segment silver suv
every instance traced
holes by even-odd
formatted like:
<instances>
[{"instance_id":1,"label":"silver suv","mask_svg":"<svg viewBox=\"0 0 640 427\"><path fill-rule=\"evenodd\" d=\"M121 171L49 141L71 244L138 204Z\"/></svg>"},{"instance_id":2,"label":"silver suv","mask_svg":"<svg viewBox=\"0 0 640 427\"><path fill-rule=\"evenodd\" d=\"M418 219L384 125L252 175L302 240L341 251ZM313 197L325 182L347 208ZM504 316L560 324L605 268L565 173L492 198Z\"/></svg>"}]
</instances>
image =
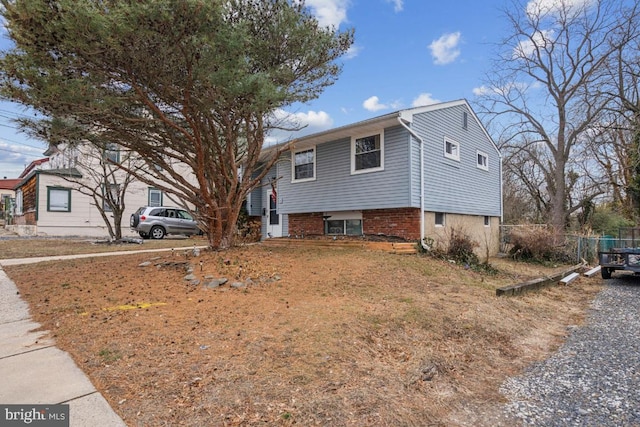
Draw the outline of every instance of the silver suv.
<instances>
[{"instance_id":1,"label":"silver suv","mask_svg":"<svg viewBox=\"0 0 640 427\"><path fill-rule=\"evenodd\" d=\"M140 207L130 218L130 224L131 228L138 232L142 238L162 239L165 235L170 234L194 235L201 233L197 223L191 214L184 209L172 207Z\"/></svg>"}]
</instances>

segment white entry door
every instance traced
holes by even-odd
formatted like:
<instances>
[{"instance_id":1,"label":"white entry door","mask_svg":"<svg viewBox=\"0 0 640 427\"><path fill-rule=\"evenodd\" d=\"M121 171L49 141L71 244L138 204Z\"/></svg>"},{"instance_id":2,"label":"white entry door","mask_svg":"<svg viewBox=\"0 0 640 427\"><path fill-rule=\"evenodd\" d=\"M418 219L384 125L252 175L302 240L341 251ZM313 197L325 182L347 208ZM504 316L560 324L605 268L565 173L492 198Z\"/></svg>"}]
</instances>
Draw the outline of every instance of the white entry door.
<instances>
[{"instance_id":1,"label":"white entry door","mask_svg":"<svg viewBox=\"0 0 640 427\"><path fill-rule=\"evenodd\" d=\"M273 187L270 185L265 186L264 204L266 207L265 211L266 215L267 234L264 238L269 238L282 237L282 226L281 215L277 213L278 196L277 193L277 183L273 183Z\"/></svg>"}]
</instances>

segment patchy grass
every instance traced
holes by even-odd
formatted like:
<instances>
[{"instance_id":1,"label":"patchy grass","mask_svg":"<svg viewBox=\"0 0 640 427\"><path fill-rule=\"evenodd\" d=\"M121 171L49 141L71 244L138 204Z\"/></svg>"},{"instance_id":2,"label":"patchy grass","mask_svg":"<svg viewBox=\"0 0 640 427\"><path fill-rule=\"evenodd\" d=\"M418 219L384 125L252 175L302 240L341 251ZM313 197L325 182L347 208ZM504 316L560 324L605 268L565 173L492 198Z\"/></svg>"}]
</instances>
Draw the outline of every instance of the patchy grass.
<instances>
[{"instance_id":1,"label":"patchy grass","mask_svg":"<svg viewBox=\"0 0 640 427\"><path fill-rule=\"evenodd\" d=\"M187 284L183 268L171 268L172 254L141 254L5 267L30 305L33 317L54 335L58 346L69 352L128 425L206 425L445 426L466 424L467 408L476 407L487 413L503 400L497 391L503 380L556 349L566 335L566 326L580 323L602 281L582 277L568 286L554 287L517 298L496 298L494 289L561 269L495 260L498 274L483 274L428 257L332 248L267 248L258 245L221 252L204 251L200 258L190 259L197 277L226 277L231 282L251 278L254 284L244 289L233 289L228 285L213 289ZM140 307L128 310L107 310L116 306ZM137 265L150 259L153 265L143 268Z\"/></svg>"}]
</instances>

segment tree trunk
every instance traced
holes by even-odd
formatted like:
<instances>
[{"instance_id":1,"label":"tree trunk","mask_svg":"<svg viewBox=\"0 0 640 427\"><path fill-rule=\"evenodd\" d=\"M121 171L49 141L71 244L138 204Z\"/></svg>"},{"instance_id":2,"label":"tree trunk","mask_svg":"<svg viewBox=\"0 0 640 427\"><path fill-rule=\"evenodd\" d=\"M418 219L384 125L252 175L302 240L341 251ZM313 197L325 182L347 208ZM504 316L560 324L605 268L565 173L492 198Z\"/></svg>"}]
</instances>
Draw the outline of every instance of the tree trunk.
<instances>
[{"instance_id":1,"label":"tree trunk","mask_svg":"<svg viewBox=\"0 0 640 427\"><path fill-rule=\"evenodd\" d=\"M566 198L565 165L564 159L557 155L556 161L555 168L552 176L555 182L551 184L554 186L553 191L550 195L550 213L551 225L554 231L554 235L556 240L556 244L561 244L561 237L564 233L567 223Z\"/></svg>"},{"instance_id":2,"label":"tree trunk","mask_svg":"<svg viewBox=\"0 0 640 427\"><path fill-rule=\"evenodd\" d=\"M121 240L122 238L122 212L120 211L115 211L114 209L113 213L114 223L114 234L115 240Z\"/></svg>"}]
</instances>

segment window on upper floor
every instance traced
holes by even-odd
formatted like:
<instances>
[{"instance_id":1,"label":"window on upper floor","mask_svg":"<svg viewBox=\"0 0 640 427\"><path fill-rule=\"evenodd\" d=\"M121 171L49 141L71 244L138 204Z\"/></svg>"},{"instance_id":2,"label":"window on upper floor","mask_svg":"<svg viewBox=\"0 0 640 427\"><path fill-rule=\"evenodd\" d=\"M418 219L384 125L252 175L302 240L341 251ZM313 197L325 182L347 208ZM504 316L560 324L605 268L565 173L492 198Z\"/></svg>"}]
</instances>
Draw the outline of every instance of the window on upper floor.
<instances>
[{"instance_id":1,"label":"window on upper floor","mask_svg":"<svg viewBox=\"0 0 640 427\"><path fill-rule=\"evenodd\" d=\"M149 188L148 191L148 206L154 207L158 206L162 206L163 202L163 194L161 190L154 188Z\"/></svg>"},{"instance_id":2,"label":"window on upper floor","mask_svg":"<svg viewBox=\"0 0 640 427\"><path fill-rule=\"evenodd\" d=\"M117 144L113 143L107 143L105 147L104 154L104 158L110 162L115 163L120 163L120 150Z\"/></svg>"},{"instance_id":3,"label":"window on upper floor","mask_svg":"<svg viewBox=\"0 0 640 427\"><path fill-rule=\"evenodd\" d=\"M445 137L444 140L444 157L452 159L458 161L460 160L460 147L459 143L449 138Z\"/></svg>"},{"instance_id":4,"label":"window on upper floor","mask_svg":"<svg viewBox=\"0 0 640 427\"><path fill-rule=\"evenodd\" d=\"M293 165L292 174L292 181L295 182L315 180L316 167L315 156L315 148L292 152L292 161Z\"/></svg>"},{"instance_id":5,"label":"window on upper floor","mask_svg":"<svg viewBox=\"0 0 640 427\"><path fill-rule=\"evenodd\" d=\"M71 212L71 190L67 188L57 187L47 187L47 211L58 212Z\"/></svg>"},{"instance_id":6,"label":"window on upper floor","mask_svg":"<svg viewBox=\"0 0 640 427\"><path fill-rule=\"evenodd\" d=\"M112 212L112 208L108 201L109 200L114 201L112 202L118 203L119 192L120 188L119 184L108 184L108 186L103 186L103 210L106 212ZM109 192L107 194L107 187L109 188Z\"/></svg>"},{"instance_id":7,"label":"window on upper floor","mask_svg":"<svg viewBox=\"0 0 640 427\"><path fill-rule=\"evenodd\" d=\"M488 170L488 156L485 152L477 151L477 167L484 170Z\"/></svg>"},{"instance_id":8,"label":"window on upper floor","mask_svg":"<svg viewBox=\"0 0 640 427\"><path fill-rule=\"evenodd\" d=\"M382 133L360 137L353 137L351 143L351 174L379 171L384 169L384 140Z\"/></svg>"}]
</instances>

